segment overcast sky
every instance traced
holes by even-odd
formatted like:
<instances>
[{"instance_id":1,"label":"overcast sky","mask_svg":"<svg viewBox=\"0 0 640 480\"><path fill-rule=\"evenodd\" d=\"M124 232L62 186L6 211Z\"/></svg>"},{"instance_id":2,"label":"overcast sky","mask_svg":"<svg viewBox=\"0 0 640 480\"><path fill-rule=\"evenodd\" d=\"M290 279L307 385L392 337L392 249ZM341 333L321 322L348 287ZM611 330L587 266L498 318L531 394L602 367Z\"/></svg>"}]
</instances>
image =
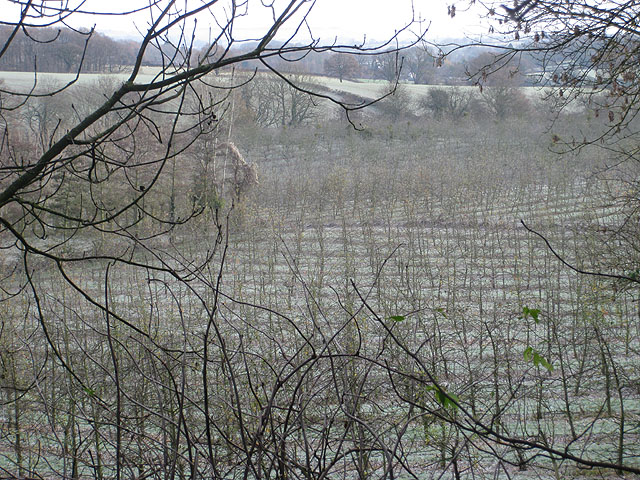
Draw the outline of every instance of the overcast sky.
<instances>
[{"instance_id":1,"label":"overcast sky","mask_svg":"<svg viewBox=\"0 0 640 480\"><path fill-rule=\"evenodd\" d=\"M385 39L414 18L421 19L425 27L430 24L429 37L446 38L461 37L468 33L480 34L487 31L480 24L477 12L466 12L462 11L466 1L424 0L350 0L317 0L309 18L310 25L315 36L328 42L335 37L342 41L361 40L366 34L368 39ZM81 26L89 28L95 23L99 31L118 37L139 37L134 26L145 31L149 17L148 13L124 17L114 16L76 16L72 23L75 28ZM269 22L269 12L261 4L260 0L249 0L248 14L234 25L237 38L262 37ZM85 0L83 8L88 10L119 11L146 6L150 0ZM200 15L198 21L198 36L205 41L213 16L222 21L228 8L221 7L229 4L230 0L221 0L220 7L214 14ZM15 14L17 10L11 4L11 0L0 0L0 8L3 18L10 10ZM447 15L448 7L455 2L458 10L454 19ZM183 6L187 1L190 8L201 4L199 0L180 0L177 4ZM275 0L275 6L285 5L288 0ZM83 0L71 0L71 3L78 3ZM417 24L413 31L419 31ZM58 3L48 0L53 4Z\"/></svg>"}]
</instances>

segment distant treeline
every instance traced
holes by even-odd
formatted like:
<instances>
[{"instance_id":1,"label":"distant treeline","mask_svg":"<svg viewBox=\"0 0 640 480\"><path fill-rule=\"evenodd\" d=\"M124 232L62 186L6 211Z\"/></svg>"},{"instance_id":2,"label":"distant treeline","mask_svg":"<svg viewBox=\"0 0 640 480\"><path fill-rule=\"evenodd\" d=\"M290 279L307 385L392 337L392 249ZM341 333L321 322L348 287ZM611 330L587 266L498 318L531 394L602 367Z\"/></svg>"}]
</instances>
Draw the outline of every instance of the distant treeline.
<instances>
[{"instance_id":1,"label":"distant treeline","mask_svg":"<svg viewBox=\"0 0 640 480\"><path fill-rule=\"evenodd\" d=\"M440 84L461 85L474 83L468 72L482 71L483 67L494 64L495 59L488 50L474 49L472 57L458 53L444 57L427 48L415 46L398 52L383 52L376 54L310 52L302 58L279 58L269 59L269 64L280 71L299 74L328 75L342 80L367 79L381 79L393 82L399 74L399 80L419 84ZM134 40L116 40L96 31L49 28L20 29L0 59L0 71L33 71L59 73L115 73L134 65L141 43ZM206 56L206 61L219 60L219 55L230 53L226 48L194 49L187 54L183 47L174 46L168 40L160 45L150 45L144 55L143 65L160 65L180 67L187 62L186 56L190 54L192 64ZM501 80L510 83L528 83L531 72L540 70L534 57L519 56L517 66L504 64L506 75L498 76ZM11 26L0 26L0 47L4 46L14 30ZM267 69L261 63L246 61L237 66L242 70ZM252 48L251 44L233 45L231 51L235 54ZM519 75L514 77L515 69Z\"/></svg>"},{"instance_id":2,"label":"distant treeline","mask_svg":"<svg viewBox=\"0 0 640 480\"><path fill-rule=\"evenodd\" d=\"M128 40L115 40L105 35L95 32L90 35L88 31L78 31L67 29L48 28L31 30L27 29L18 31L5 53L0 59L0 70L11 71L33 71L63 73L77 72L82 63L82 72L92 73L103 72L117 72L124 66L133 64L139 47L139 42ZM4 45L13 31L13 27L3 26L0 29L0 45ZM150 63L154 59L145 59Z\"/></svg>"}]
</instances>

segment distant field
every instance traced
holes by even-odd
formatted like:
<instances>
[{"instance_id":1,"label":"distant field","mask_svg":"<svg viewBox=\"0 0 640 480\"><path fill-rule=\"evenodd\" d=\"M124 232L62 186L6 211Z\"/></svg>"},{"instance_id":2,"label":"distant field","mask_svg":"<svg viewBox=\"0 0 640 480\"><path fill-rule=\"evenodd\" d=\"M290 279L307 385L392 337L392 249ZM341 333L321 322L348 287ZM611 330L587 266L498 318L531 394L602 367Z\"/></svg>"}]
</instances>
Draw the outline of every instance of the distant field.
<instances>
[{"instance_id":1,"label":"distant field","mask_svg":"<svg viewBox=\"0 0 640 480\"><path fill-rule=\"evenodd\" d=\"M76 74L70 73L43 73L4 71L0 71L0 78L4 83L5 88L12 90L18 90L31 89L36 84L40 85L44 83L58 83L62 84L74 82L78 84L89 84L97 82L100 78L113 78L125 81L130 73L90 74L81 74L76 78ZM153 69L144 67L142 72L138 77L140 81L151 81L155 74Z\"/></svg>"},{"instance_id":2,"label":"distant field","mask_svg":"<svg viewBox=\"0 0 640 480\"><path fill-rule=\"evenodd\" d=\"M357 80L359 81L344 80L341 82L336 78L319 76L314 78L314 81L336 91L341 91L361 96L367 98L373 99L380 96L383 92L388 91L389 83L383 80ZM428 85L420 85L405 83L401 83L402 87L406 89L412 96L417 97L424 95L428 90L438 86ZM471 87L461 87L466 89Z\"/></svg>"},{"instance_id":3,"label":"distant field","mask_svg":"<svg viewBox=\"0 0 640 480\"><path fill-rule=\"evenodd\" d=\"M76 80L76 74L70 73L38 73L37 75L33 72L0 71L0 78L8 88L14 89L19 88L31 88L35 83L50 82L68 83L76 81L80 84L89 84L101 78L118 78L123 80L127 79L129 72L96 74L80 74ZM329 88L369 98L375 98L386 85L385 81L353 81L345 80L341 82L336 78L320 76L313 76L313 81ZM137 81L151 81L159 69L151 67L144 67ZM409 90L418 93L428 90L429 86L421 85L408 85Z\"/></svg>"},{"instance_id":4,"label":"distant field","mask_svg":"<svg viewBox=\"0 0 640 480\"><path fill-rule=\"evenodd\" d=\"M318 76L313 78L314 81L334 90L350 93L371 99L377 98L388 89L389 85L385 80L360 80L356 81L344 80L341 82L336 78ZM467 91L473 91L479 93L479 87L473 86L460 86L456 87L447 85L425 85L402 82L400 87L407 91L414 100L426 94L430 90L434 88L457 88ZM531 100L539 98L545 93L551 92L548 87L519 87Z\"/></svg>"},{"instance_id":5,"label":"distant field","mask_svg":"<svg viewBox=\"0 0 640 480\"><path fill-rule=\"evenodd\" d=\"M82 74L76 79L76 75L71 73L38 73L37 77L33 72L16 72L0 71L0 79L4 82L5 88L13 90L23 90L33 88L34 84L40 84L54 82L61 84L74 82L81 85L94 83L103 78L119 79L124 82L128 77L129 73ZM388 89L389 83L383 80L360 80L356 81L348 80L339 81L339 79L325 76L313 76L312 81L334 91L355 95L368 99L374 99L382 95ZM402 83L401 85L411 96L415 100L426 94L431 88L455 88L447 85L418 85L411 83ZM142 72L138 75L137 82L148 82L153 80L159 69L155 67L143 67ZM529 87L521 87L528 97L533 100L541 97L544 92L548 92L549 88ZM478 87L470 86L461 86L457 88L479 92ZM215 76L226 78L225 74L219 74Z\"/></svg>"}]
</instances>

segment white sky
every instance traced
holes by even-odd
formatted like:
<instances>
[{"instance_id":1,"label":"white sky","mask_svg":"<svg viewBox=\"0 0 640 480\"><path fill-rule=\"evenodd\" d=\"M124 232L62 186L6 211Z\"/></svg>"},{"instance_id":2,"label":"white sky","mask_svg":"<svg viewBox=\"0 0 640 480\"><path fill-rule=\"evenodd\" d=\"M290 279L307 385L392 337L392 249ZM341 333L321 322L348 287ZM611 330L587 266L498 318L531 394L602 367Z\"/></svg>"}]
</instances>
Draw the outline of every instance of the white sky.
<instances>
[{"instance_id":1,"label":"white sky","mask_svg":"<svg viewBox=\"0 0 640 480\"><path fill-rule=\"evenodd\" d=\"M316 0L309 21L315 37L319 37L325 42L330 42L335 37L343 41L361 41L365 35L370 39L383 39L393 35L394 31L406 25L413 17L423 20L425 26L430 23L429 38L459 38L468 33L478 34L487 32L486 28L481 26L477 11L462 12L468 0L340 0ZM98 31L120 37L139 37L135 26L144 31L149 21L149 11L144 13L126 16L74 16L70 23L75 27L90 27L96 24ZM276 8L288 4L286 0L249 0L247 14L235 24L235 35L238 39L252 37L257 38L263 35L270 21L269 10L264 8L262 3L274 2ZM83 9L95 11L121 11L147 6L150 0L70 0L71 4L83 2ZM220 0L219 7L212 13L205 13L198 16L197 38L206 40L213 18L224 19L231 0ZM15 16L18 10L12 0L0 0L0 11L3 18L10 18L11 12ZM177 6L184 8L185 2L190 9L201 5L201 0L179 0ZM455 19L446 15L448 6L455 3L457 8ZM52 5L60 5L59 0L43 0ZM193 29L193 22L187 28ZM413 30L419 31L417 24ZM159 0L164 4L166 0Z\"/></svg>"}]
</instances>

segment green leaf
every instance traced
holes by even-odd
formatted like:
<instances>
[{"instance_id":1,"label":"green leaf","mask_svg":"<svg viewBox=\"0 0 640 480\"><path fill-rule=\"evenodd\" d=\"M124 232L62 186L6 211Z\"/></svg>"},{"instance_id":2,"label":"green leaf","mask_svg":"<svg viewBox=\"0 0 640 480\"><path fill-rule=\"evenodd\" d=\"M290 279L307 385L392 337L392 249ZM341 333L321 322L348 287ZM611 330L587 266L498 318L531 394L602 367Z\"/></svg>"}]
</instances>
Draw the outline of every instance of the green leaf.
<instances>
[{"instance_id":1,"label":"green leaf","mask_svg":"<svg viewBox=\"0 0 640 480\"><path fill-rule=\"evenodd\" d=\"M96 391L88 387L83 387L83 389L88 395L92 397L95 396Z\"/></svg>"},{"instance_id":2,"label":"green leaf","mask_svg":"<svg viewBox=\"0 0 640 480\"><path fill-rule=\"evenodd\" d=\"M544 367L547 371L552 372L553 372L554 368L553 367L543 356L539 355L538 362L538 364Z\"/></svg>"},{"instance_id":3,"label":"green leaf","mask_svg":"<svg viewBox=\"0 0 640 480\"><path fill-rule=\"evenodd\" d=\"M387 318L390 320L394 320L392 321L400 322L405 320L405 317L401 315L397 315L395 316L391 316Z\"/></svg>"},{"instance_id":4,"label":"green leaf","mask_svg":"<svg viewBox=\"0 0 640 480\"><path fill-rule=\"evenodd\" d=\"M523 356L525 361L528 362L532 361L535 367L541 366L550 372L553 372L554 369L551 363L542 355L536 350L529 346L524 351Z\"/></svg>"},{"instance_id":5,"label":"green leaf","mask_svg":"<svg viewBox=\"0 0 640 480\"><path fill-rule=\"evenodd\" d=\"M448 393L447 396L448 394L449 400L448 398L449 403L452 408L457 408L457 404L459 403L459 399L458 396L452 393Z\"/></svg>"},{"instance_id":6,"label":"green leaf","mask_svg":"<svg viewBox=\"0 0 640 480\"><path fill-rule=\"evenodd\" d=\"M540 356L538 352L534 352L533 357L533 362L535 367L539 366L540 362L542 357Z\"/></svg>"},{"instance_id":7,"label":"green leaf","mask_svg":"<svg viewBox=\"0 0 640 480\"><path fill-rule=\"evenodd\" d=\"M434 391L434 396L436 401L441 405L446 408L450 408L454 409L454 410L458 408L459 398L454 394L450 393L446 393L441 389L433 385L430 385L426 387L428 391Z\"/></svg>"},{"instance_id":8,"label":"green leaf","mask_svg":"<svg viewBox=\"0 0 640 480\"><path fill-rule=\"evenodd\" d=\"M538 309L531 309L525 306L522 311L523 319L525 319L529 317L530 316L534 320L536 324L539 323L539 318L540 310Z\"/></svg>"}]
</instances>

